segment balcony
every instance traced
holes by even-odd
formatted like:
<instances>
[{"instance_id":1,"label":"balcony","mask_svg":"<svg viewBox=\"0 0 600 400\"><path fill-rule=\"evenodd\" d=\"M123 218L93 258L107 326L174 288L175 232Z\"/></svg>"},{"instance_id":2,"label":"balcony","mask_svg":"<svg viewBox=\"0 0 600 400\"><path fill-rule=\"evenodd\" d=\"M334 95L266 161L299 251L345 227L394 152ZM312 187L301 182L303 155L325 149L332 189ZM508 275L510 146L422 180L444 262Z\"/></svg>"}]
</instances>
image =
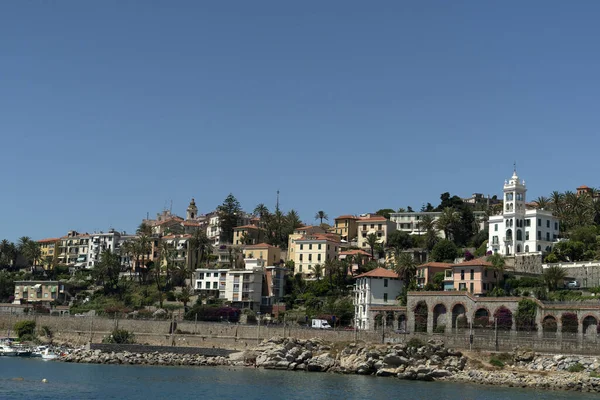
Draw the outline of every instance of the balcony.
<instances>
[{"instance_id":1,"label":"balcony","mask_svg":"<svg viewBox=\"0 0 600 400\"><path fill-rule=\"evenodd\" d=\"M507 236L509 237L504 237L503 240L505 242L511 242L513 241L513 237L511 236Z\"/></svg>"}]
</instances>

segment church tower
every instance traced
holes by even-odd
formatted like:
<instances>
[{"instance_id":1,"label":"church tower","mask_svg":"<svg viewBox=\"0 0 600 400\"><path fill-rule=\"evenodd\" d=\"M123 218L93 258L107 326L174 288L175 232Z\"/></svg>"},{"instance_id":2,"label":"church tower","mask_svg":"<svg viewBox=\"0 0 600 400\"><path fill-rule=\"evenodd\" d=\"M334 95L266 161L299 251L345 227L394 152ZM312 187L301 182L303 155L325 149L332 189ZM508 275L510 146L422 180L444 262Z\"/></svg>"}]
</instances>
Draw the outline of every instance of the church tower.
<instances>
[{"instance_id":1,"label":"church tower","mask_svg":"<svg viewBox=\"0 0 600 400\"><path fill-rule=\"evenodd\" d=\"M192 198L190 203L187 209L186 218L186 220L192 220L196 218L197 216L198 210L195 204L195 200L196 199Z\"/></svg>"},{"instance_id":2,"label":"church tower","mask_svg":"<svg viewBox=\"0 0 600 400\"><path fill-rule=\"evenodd\" d=\"M523 252L525 238L525 234L526 190L525 182L518 177L515 164L514 172L510 180L505 181L503 189L504 197L504 205L503 210L505 234L504 239L505 250L504 254L509 255Z\"/></svg>"}]
</instances>

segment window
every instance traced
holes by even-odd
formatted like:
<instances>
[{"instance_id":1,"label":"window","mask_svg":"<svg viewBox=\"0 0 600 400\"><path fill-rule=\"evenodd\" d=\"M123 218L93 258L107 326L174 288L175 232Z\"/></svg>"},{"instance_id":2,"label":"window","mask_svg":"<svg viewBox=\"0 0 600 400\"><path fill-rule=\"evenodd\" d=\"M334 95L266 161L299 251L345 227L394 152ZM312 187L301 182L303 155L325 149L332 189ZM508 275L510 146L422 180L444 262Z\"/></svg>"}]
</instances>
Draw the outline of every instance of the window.
<instances>
[{"instance_id":1,"label":"window","mask_svg":"<svg viewBox=\"0 0 600 400\"><path fill-rule=\"evenodd\" d=\"M371 229L374 229L374 226L376 225L372 224L370 226Z\"/></svg>"},{"instance_id":2,"label":"window","mask_svg":"<svg viewBox=\"0 0 600 400\"><path fill-rule=\"evenodd\" d=\"M464 280L465 274L464 270L461 270L461 278L459 279Z\"/></svg>"},{"instance_id":3,"label":"window","mask_svg":"<svg viewBox=\"0 0 600 400\"><path fill-rule=\"evenodd\" d=\"M546 241L550 241L550 233L548 232L546 232Z\"/></svg>"},{"instance_id":4,"label":"window","mask_svg":"<svg viewBox=\"0 0 600 400\"><path fill-rule=\"evenodd\" d=\"M322 246L321 244L318 244L318 250L321 250Z\"/></svg>"},{"instance_id":5,"label":"window","mask_svg":"<svg viewBox=\"0 0 600 400\"><path fill-rule=\"evenodd\" d=\"M554 225L554 230L558 230L558 222L555 222Z\"/></svg>"},{"instance_id":6,"label":"window","mask_svg":"<svg viewBox=\"0 0 600 400\"><path fill-rule=\"evenodd\" d=\"M542 236L542 232L541 231L537 231L537 239L540 240L541 240Z\"/></svg>"},{"instance_id":7,"label":"window","mask_svg":"<svg viewBox=\"0 0 600 400\"><path fill-rule=\"evenodd\" d=\"M303 250L303 244L300 244L300 250Z\"/></svg>"},{"instance_id":8,"label":"window","mask_svg":"<svg viewBox=\"0 0 600 400\"><path fill-rule=\"evenodd\" d=\"M466 283L459 283L459 290L461 291L465 291L466 289Z\"/></svg>"},{"instance_id":9,"label":"window","mask_svg":"<svg viewBox=\"0 0 600 400\"><path fill-rule=\"evenodd\" d=\"M498 229L498 224L495 224L494 227L494 231L496 231L497 233Z\"/></svg>"},{"instance_id":10,"label":"window","mask_svg":"<svg viewBox=\"0 0 600 400\"><path fill-rule=\"evenodd\" d=\"M487 277L488 275L488 270L486 269L484 269L484 277Z\"/></svg>"},{"instance_id":11,"label":"window","mask_svg":"<svg viewBox=\"0 0 600 400\"><path fill-rule=\"evenodd\" d=\"M199 273L198 275L198 279L200 280L204 279L204 273Z\"/></svg>"},{"instance_id":12,"label":"window","mask_svg":"<svg viewBox=\"0 0 600 400\"><path fill-rule=\"evenodd\" d=\"M525 240L529 240L529 231L526 231L525 234Z\"/></svg>"},{"instance_id":13,"label":"window","mask_svg":"<svg viewBox=\"0 0 600 400\"><path fill-rule=\"evenodd\" d=\"M387 303L388 301L388 294L386 293L384 293L383 298L384 303Z\"/></svg>"},{"instance_id":14,"label":"window","mask_svg":"<svg viewBox=\"0 0 600 400\"><path fill-rule=\"evenodd\" d=\"M378 224L378 230L382 230L382 224Z\"/></svg>"},{"instance_id":15,"label":"window","mask_svg":"<svg viewBox=\"0 0 600 400\"><path fill-rule=\"evenodd\" d=\"M525 247L525 252L528 253L529 251L529 247L527 244Z\"/></svg>"},{"instance_id":16,"label":"window","mask_svg":"<svg viewBox=\"0 0 600 400\"><path fill-rule=\"evenodd\" d=\"M531 219L527 219L526 221L525 219L526 226L529 227L531 226Z\"/></svg>"},{"instance_id":17,"label":"window","mask_svg":"<svg viewBox=\"0 0 600 400\"><path fill-rule=\"evenodd\" d=\"M538 226L541 227L542 225L542 221L539 217L538 219Z\"/></svg>"},{"instance_id":18,"label":"window","mask_svg":"<svg viewBox=\"0 0 600 400\"><path fill-rule=\"evenodd\" d=\"M205 284L205 288L208 289L210 289L210 282L206 282Z\"/></svg>"},{"instance_id":19,"label":"window","mask_svg":"<svg viewBox=\"0 0 600 400\"><path fill-rule=\"evenodd\" d=\"M474 269L471 269L470 272L470 280L474 280Z\"/></svg>"},{"instance_id":20,"label":"window","mask_svg":"<svg viewBox=\"0 0 600 400\"><path fill-rule=\"evenodd\" d=\"M538 245L537 247L537 251L541 251L541 245Z\"/></svg>"},{"instance_id":21,"label":"window","mask_svg":"<svg viewBox=\"0 0 600 400\"><path fill-rule=\"evenodd\" d=\"M303 260L303 254L300 254L299 257L299 261L302 262Z\"/></svg>"},{"instance_id":22,"label":"window","mask_svg":"<svg viewBox=\"0 0 600 400\"><path fill-rule=\"evenodd\" d=\"M470 283L470 292L473 293L474 291L474 283Z\"/></svg>"},{"instance_id":23,"label":"window","mask_svg":"<svg viewBox=\"0 0 600 400\"><path fill-rule=\"evenodd\" d=\"M309 244L309 250L312 250L312 244Z\"/></svg>"},{"instance_id":24,"label":"window","mask_svg":"<svg viewBox=\"0 0 600 400\"><path fill-rule=\"evenodd\" d=\"M388 287L388 279L384 279L384 287Z\"/></svg>"},{"instance_id":25,"label":"window","mask_svg":"<svg viewBox=\"0 0 600 400\"><path fill-rule=\"evenodd\" d=\"M312 254L309 254L308 257L308 261L312 261Z\"/></svg>"},{"instance_id":26,"label":"window","mask_svg":"<svg viewBox=\"0 0 600 400\"><path fill-rule=\"evenodd\" d=\"M213 289L218 289L218 283L217 282L213 282Z\"/></svg>"},{"instance_id":27,"label":"window","mask_svg":"<svg viewBox=\"0 0 600 400\"><path fill-rule=\"evenodd\" d=\"M299 265L298 272L301 273L302 271L302 265Z\"/></svg>"},{"instance_id":28,"label":"window","mask_svg":"<svg viewBox=\"0 0 600 400\"><path fill-rule=\"evenodd\" d=\"M550 220L545 221L547 222L546 226L548 227L546 228L550 228Z\"/></svg>"},{"instance_id":29,"label":"window","mask_svg":"<svg viewBox=\"0 0 600 400\"><path fill-rule=\"evenodd\" d=\"M320 263L321 259L321 254L318 254L317 257L317 261L319 261Z\"/></svg>"}]
</instances>

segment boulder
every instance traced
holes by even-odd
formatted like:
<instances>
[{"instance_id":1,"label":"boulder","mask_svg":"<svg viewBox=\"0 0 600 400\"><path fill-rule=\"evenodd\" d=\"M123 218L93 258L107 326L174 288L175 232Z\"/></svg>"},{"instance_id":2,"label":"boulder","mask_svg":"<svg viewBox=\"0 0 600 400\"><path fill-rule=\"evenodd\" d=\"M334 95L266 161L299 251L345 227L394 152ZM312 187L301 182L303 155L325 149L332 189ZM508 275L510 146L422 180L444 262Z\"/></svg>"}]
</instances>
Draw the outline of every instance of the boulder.
<instances>
[{"instance_id":1,"label":"boulder","mask_svg":"<svg viewBox=\"0 0 600 400\"><path fill-rule=\"evenodd\" d=\"M307 370L313 372L324 372L328 370L335 365L335 360L331 357L329 353L325 353L320 355L309 360L307 366Z\"/></svg>"}]
</instances>

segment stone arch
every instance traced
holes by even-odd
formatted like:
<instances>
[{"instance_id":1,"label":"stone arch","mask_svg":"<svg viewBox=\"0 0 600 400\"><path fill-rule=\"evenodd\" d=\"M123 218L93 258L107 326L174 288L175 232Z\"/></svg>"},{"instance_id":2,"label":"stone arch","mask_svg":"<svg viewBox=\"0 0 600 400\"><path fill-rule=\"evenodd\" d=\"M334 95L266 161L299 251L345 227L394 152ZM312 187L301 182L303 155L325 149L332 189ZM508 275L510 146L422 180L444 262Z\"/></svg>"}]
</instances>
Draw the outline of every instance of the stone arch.
<instances>
[{"instance_id":1,"label":"stone arch","mask_svg":"<svg viewBox=\"0 0 600 400\"><path fill-rule=\"evenodd\" d=\"M490 328L491 324L490 319L490 313L488 309L484 307L479 307L475 312L473 316L473 327L483 329Z\"/></svg>"},{"instance_id":2,"label":"stone arch","mask_svg":"<svg viewBox=\"0 0 600 400\"><path fill-rule=\"evenodd\" d=\"M579 320L576 313L572 312L563 312L560 318L562 327L561 332L565 333L576 334L579 330Z\"/></svg>"},{"instance_id":3,"label":"stone arch","mask_svg":"<svg viewBox=\"0 0 600 400\"><path fill-rule=\"evenodd\" d=\"M452 329L464 329L468 327L468 323L467 312L466 307L461 303L456 303L452 308Z\"/></svg>"},{"instance_id":4,"label":"stone arch","mask_svg":"<svg viewBox=\"0 0 600 400\"><path fill-rule=\"evenodd\" d=\"M528 253L529 251L529 245L525 245L525 253Z\"/></svg>"},{"instance_id":5,"label":"stone arch","mask_svg":"<svg viewBox=\"0 0 600 400\"><path fill-rule=\"evenodd\" d=\"M553 315L547 315L542 319L542 324L543 336L546 337L552 338L556 337L556 334L558 329L558 325L556 317Z\"/></svg>"},{"instance_id":6,"label":"stone arch","mask_svg":"<svg viewBox=\"0 0 600 400\"><path fill-rule=\"evenodd\" d=\"M519 244L517 244L516 253L520 253L521 251L521 245Z\"/></svg>"},{"instance_id":7,"label":"stone arch","mask_svg":"<svg viewBox=\"0 0 600 400\"><path fill-rule=\"evenodd\" d=\"M405 314L400 314L398 317L398 330L401 332L407 332L407 325L406 327L407 322L407 318Z\"/></svg>"},{"instance_id":8,"label":"stone arch","mask_svg":"<svg viewBox=\"0 0 600 400\"><path fill-rule=\"evenodd\" d=\"M374 328L377 329L381 327L383 323L383 314L381 313L377 313L374 317Z\"/></svg>"},{"instance_id":9,"label":"stone arch","mask_svg":"<svg viewBox=\"0 0 600 400\"><path fill-rule=\"evenodd\" d=\"M593 315L588 315L583 318L582 323L583 327L582 327L584 336L585 335L596 335L598 331L598 319Z\"/></svg>"},{"instance_id":10,"label":"stone arch","mask_svg":"<svg viewBox=\"0 0 600 400\"><path fill-rule=\"evenodd\" d=\"M414 332L427 332L428 318L428 309L427 305L425 301L419 301L416 305L414 309L414 315L415 321Z\"/></svg>"},{"instance_id":11,"label":"stone arch","mask_svg":"<svg viewBox=\"0 0 600 400\"><path fill-rule=\"evenodd\" d=\"M393 329L394 323L394 313L392 312L386 312L385 315L385 320L386 324L385 325L387 329Z\"/></svg>"},{"instance_id":12,"label":"stone arch","mask_svg":"<svg viewBox=\"0 0 600 400\"><path fill-rule=\"evenodd\" d=\"M513 314L508 308L504 306L500 306L495 310L494 315L495 322L498 330L511 330L513 325Z\"/></svg>"},{"instance_id":13,"label":"stone arch","mask_svg":"<svg viewBox=\"0 0 600 400\"><path fill-rule=\"evenodd\" d=\"M441 330L442 325L445 329L447 309L445 305L441 303L434 306L433 311L433 328L435 333L436 329L436 328L440 327Z\"/></svg>"},{"instance_id":14,"label":"stone arch","mask_svg":"<svg viewBox=\"0 0 600 400\"><path fill-rule=\"evenodd\" d=\"M517 229L516 232L516 240L520 241L524 240L522 238L522 231L521 229Z\"/></svg>"}]
</instances>

